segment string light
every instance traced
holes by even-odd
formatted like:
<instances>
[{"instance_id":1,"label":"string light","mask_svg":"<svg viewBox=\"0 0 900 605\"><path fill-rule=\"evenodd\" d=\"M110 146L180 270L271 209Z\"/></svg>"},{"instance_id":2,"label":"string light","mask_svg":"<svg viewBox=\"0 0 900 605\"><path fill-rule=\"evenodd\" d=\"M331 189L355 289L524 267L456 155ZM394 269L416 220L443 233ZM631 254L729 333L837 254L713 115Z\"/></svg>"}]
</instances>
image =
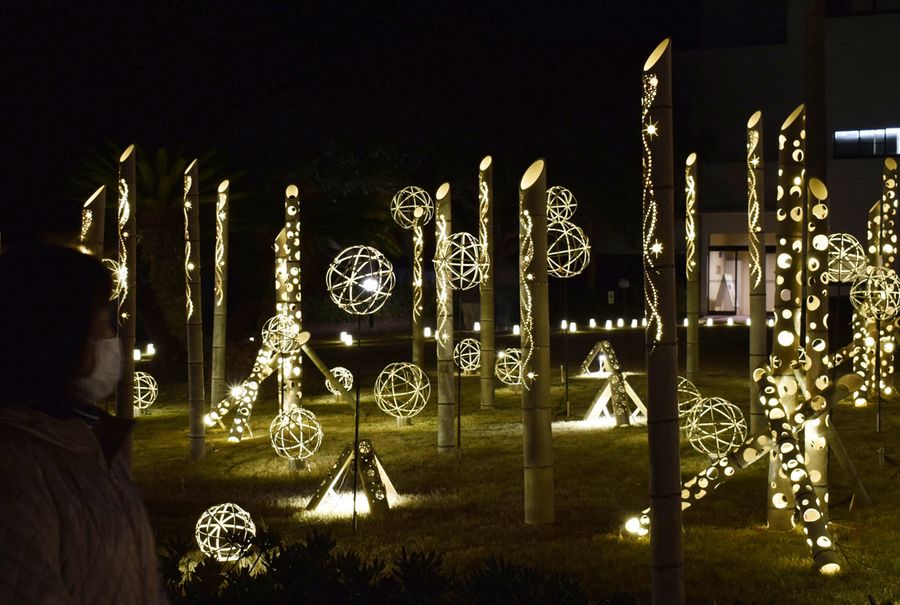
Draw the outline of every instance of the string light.
<instances>
[{"instance_id":1,"label":"string light","mask_svg":"<svg viewBox=\"0 0 900 605\"><path fill-rule=\"evenodd\" d=\"M760 206L758 194L758 182L756 172L761 162L757 151L760 135L757 129L748 130L747 154L748 202L748 228L750 263L749 271L752 284L751 288L758 287L763 277L762 265L760 235L762 231Z\"/></svg>"},{"instance_id":2,"label":"string light","mask_svg":"<svg viewBox=\"0 0 900 605\"><path fill-rule=\"evenodd\" d=\"M530 389L530 384L535 377L533 371L525 375L521 375L529 364L533 355L534 349L533 331L534 327L532 290L534 282L534 275L532 271L532 263L534 259L533 220L528 209L522 209L520 216L521 225L520 246L520 277L521 337L521 350L519 364L520 377L517 382L523 385L526 389ZM497 364L499 369L500 362L498 360Z\"/></svg>"},{"instance_id":3,"label":"string light","mask_svg":"<svg viewBox=\"0 0 900 605\"><path fill-rule=\"evenodd\" d=\"M657 93L658 77L653 73L643 75L642 117L643 175L642 193L644 212L642 229L643 237L643 257L646 279L645 297L649 323L648 330L653 346L662 340L663 326L659 305L659 286L657 282L662 278L656 264L656 260L663 251L662 245L658 239L658 206L653 187L653 156L651 146L652 138L657 135L657 124L653 120L650 111Z\"/></svg>"}]
</instances>

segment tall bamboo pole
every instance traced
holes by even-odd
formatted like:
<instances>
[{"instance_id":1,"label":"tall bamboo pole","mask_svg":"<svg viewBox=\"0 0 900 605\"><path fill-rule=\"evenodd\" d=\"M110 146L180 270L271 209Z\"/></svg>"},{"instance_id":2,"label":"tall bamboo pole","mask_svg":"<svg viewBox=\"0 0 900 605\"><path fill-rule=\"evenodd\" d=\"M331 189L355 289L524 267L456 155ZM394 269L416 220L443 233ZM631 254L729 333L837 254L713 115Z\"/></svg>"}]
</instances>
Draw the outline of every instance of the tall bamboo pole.
<instances>
[{"instance_id":1,"label":"tall bamboo pole","mask_svg":"<svg viewBox=\"0 0 900 605\"><path fill-rule=\"evenodd\" d=\"M547 265L546 169L544 160L536 160L525 172L520 183L519 198L519 243L520 281L521 367L524 467L524 516L526 524L545 524L553 522L555 516L553 454L551 424L553 415L549 393L550 370L549 311Z\"/></svg>"},{"instance_id":2,"label":"tall bamboo pole","mask_svg":"<svg viewBox=\"0 0 900 605\"><path fill-rule=\"evenodd\" d=\"M85 203L82 212L82 224L80 241L84 249L90 254L98 259L103 259L106 200L106 186L100 186Z\"/></svg>"},{"instance_id":3,"label":"tall bamboo pole","mask_svg":"<svg viewBox=\"0 0 900 605\"><path fill-rule=\"evenodd\" d=\"M494 374L496 361L494 307L494 294L493 209L492 156L485 156L479 166L479 238L483 256L482 265L486 267L480 287L480 343L481 347L480 364L481 409L493 409L495 405L495 378Z\"/></svg>"},{"instance_id":4,"label":"tall bamboo pole","mask_svg":"<svg viewBox=\"0 0 900 605\"><path fill-rule=\"evenodd\" d=\"M289 317L295 322L299 332L302 328L300 259L301 227L299 216L299 188L290 184L285 191L285 237L283 247L285 273L283 283L283 287L279 289L276 304L276 313ZM299 405L302 394L302 357L299 351L284 356L282 363L284 374L284 408L288 409L293 406Z\"/></svg>"},{"instance_id":5,"label":"tall bamboo pole","mask_svg":"<svg viewBox=\"0 0 900 605\"><path fill-rule=\"evenodd\" d=\"M827 196L827 188L817 177L808 180L808 192L806 204L807 227L806 231L807 249L806 341L805 348L807 359L806 384L810 397L824 405L823 393L830 385L830 373L823 360L829 354L828 322L829 292L827 275L828 265L829 230ZM829 421L828 415L806 424L803 435L806 466L812 485L820 503L820 512L827 517L828 505L828 448L825 426Z\"/></svg>"},{"instance_id":6,"label":"tall bamboo pole","mask_svg":"<svg viewBox=\"0 0 900 605\"><path fill-rule=\"evenodd\" d=\"M183 199L185 254L184 264L185 270L185 289L188 371L188 399L190 414L190 455L192 460L199 460L205 455L205 425L202 419L206 410L204 376L202 306L202 291L199 225L199 184L197 160L193 160L184 173L184 195Z\"/></svg>"},{"instance_id":7,"label":"tall bamboo pole","mask_svg":"<svg viewBox=\"0 0 900 605\"><path fill-rule=\"evenodd\" d=\"M451 233L451 196L449 183L443 183L436 192L436 245L435 264L437 303L436 326L436 338L438 381L438 409L437 448L439 453L451 453L456 446L455 431L455 400L453 368L453 294L445 266L449 253L449 237Z\"/></svg>"},{"instance_id":8,"label":"tall bamboo pole","mask_svg":"<svg viewBox=\"0 0 900 605\"><path fill-rule=\"evenodd\" d=\"M665 38L644 63L641 132L643 152L643 244L645 314L648 319L646 330L647 405L651 514L651 595L654 603L684 603L679 425L677 397L677 338L675 309L673 132L671 89L671 41Z\"/></svg>"},{"instance_id":9,"label":"tall bamboo pole","mask_svg":"<svg viewBox=\"0 0 900 605\"><path fill-rule=\"evenodd\" d=\"M130 145L119 158L117 229L118 248L116 284L118 295L118 333L122 344L123 372L117 388L116 403L116 415L121 418L130 419L134 417L134 364L133 353L135 342L136 312L136 172L134 145ZM124 447L124 453L130 465L132 443L130 437Z\"/></svg>"},{"instance_id":10,"label":"tall bamboo pole","mask_svg":"<svg viewBox=\"0 0 900 605\"><path fill-rule=\"evenodd\" d=\"M413 227L413 277L412 281L413 291L412 326L412 362L420 368L425 368L424 355L424 343L423 313L424 309L423 300L423 267L424 233L423 225L424 221L424 212L417 208L414 212Z\"/></svg>"},{"instance_id":11,"label":"tall bamboo pole","mask_svg":"<svg viewBox=\"0 0 900 605\"><path fill-rule=\"evenodd\" d=\"M772 363L774 383L782 406L788 418L792 415L797 404L799 387L791 366L797 362L801 330L802 290L801 278L806 186L804 169L805 107L800 104L781 126L779 138L779 163L777 195L777 207L775 289L775 318ZM789 479L785 474L777 452L770 457L768 491L768 528L775 531L787 531L793 528L794 497Z\"/></svg>"},{"instance_id":12,"label":"tall bamboo pole","mask_svg":"<svg viewBox=\"0 0 900 605\"><path fill-rule=\"evenodd\" d=\"M762 113L756 110L750 117L747 124L747 153L748 239L750 290L750 311L749 368L751 377L757 368L766 365L767 359L766 290L766 262L764 220L764 175ZM757 435L768 428L756 381L749 380L750 408L750 435Z\"/></svg>"},{"instance_id":13,"label":"tall bamboo pole","mask_svg":"<svg viewBox=\"0 0 900 605\"><path fill-rule=\"evenodd\" d=\"M686 376L691 382L695 382L699 366L699 323L700 292L699 269L697 259L698 219L697 204L699 186L697 178L697 153L692 153L687 157L685 171L686 215L685 229L686 245L686 266L687 288L686 314L687 318L686 345Z\"/></svg>"},{"instance_id":14,"label":"tall bamboo pole","mask_svg":"<svg viewBox=\"0 0 900 605\"><path fill-rule=\"evenodd\" d=\"M214 405L221 401L225 396L225 375L226 357L228 258L229 224L229 208L228 204L229 186L229 180L224 180L219 185L217 190L216 213L215 274L212 350L210 402Z\"/></svg>"}]
</instances>

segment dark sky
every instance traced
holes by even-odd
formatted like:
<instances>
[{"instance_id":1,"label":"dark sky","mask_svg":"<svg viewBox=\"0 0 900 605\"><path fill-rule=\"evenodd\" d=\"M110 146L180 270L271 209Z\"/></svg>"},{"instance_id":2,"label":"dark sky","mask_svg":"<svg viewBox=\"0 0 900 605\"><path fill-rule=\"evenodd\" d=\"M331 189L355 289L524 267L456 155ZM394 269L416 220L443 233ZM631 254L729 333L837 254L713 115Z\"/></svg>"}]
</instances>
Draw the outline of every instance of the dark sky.
<instances>
[{"instance_id":1,"label":"dark sky","mask_svg":"<svg viewBox=\"0 0 900 605\"><path fill-rule=\"evenodd\" d=\"M604 156L636 153L640 65L658 41L667 35L688 32L696 2L362 2L226 2L118 3L101 10L85 10L82 3L26 3L4 8L2 44L5 74L2 101L6 204L15 199L62 195L85 153L110 141L169 147L185 142L193 153L214 146L259 184L273 166L337 140L361 149L374 144L392 145L415 154L431 148L474 166L485 153L521 172L533 157L544 156L572 180L604 179Z\"/></svg>"}]
</instances>

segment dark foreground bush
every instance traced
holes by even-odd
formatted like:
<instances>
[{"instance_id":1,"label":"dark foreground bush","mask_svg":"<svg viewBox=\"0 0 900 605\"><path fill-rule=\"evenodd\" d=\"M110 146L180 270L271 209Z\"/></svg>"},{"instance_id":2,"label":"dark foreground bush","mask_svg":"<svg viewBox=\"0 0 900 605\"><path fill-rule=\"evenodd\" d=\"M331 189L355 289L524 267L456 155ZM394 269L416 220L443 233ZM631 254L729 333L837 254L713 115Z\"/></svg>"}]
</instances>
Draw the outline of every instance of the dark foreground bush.
<instances>
[{"instance_id":1,"label":"dark foreground bush","mask_svg":"<svg viewBox=\"0 0 900 605\"><path fill-rule=\"evenodd\" d=\"M523 604L527 603L584 604L589 602L580 582L558 573L549 573L532 567L513 564L501 558L490 558L467 573L453 573L445 568L443 556L430 552L403 552L390 563L381 560L367 561L354 551L335 551L336 543L330 535L313 532L302 542L282 545L267 535L258 536L241 561L222 564L210 558L191 564L187 555L193 546L189 541L168 546L164 551L162 566L168 592L174 604L245 604L250 603L283 604L338 604L389 603L395 604L488 603ZM615 599L615 603L627 603L632 601Z\"/></svg>"}]
</instances>

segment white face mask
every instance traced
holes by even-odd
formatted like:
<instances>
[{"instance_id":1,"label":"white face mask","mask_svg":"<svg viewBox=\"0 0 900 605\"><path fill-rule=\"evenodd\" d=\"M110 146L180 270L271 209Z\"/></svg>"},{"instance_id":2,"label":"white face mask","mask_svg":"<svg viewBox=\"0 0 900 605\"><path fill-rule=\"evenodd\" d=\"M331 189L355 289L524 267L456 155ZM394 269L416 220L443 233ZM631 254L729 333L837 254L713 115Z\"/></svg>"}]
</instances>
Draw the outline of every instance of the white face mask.
<instances>
[{"instance_id":1,"label":"white face mask","mask_svg":"<svg viewBox=\"0 0 900 605\"><path fill-rule=\"evenodd\" d=\"M122 374L122 361L121 344L117 337L96 340L95 350L94 354L95 358L94 368L89 375L76 378L72 384L72 394L79 402L93 404L113 393Z\"/></svg>"}]
</instances>

